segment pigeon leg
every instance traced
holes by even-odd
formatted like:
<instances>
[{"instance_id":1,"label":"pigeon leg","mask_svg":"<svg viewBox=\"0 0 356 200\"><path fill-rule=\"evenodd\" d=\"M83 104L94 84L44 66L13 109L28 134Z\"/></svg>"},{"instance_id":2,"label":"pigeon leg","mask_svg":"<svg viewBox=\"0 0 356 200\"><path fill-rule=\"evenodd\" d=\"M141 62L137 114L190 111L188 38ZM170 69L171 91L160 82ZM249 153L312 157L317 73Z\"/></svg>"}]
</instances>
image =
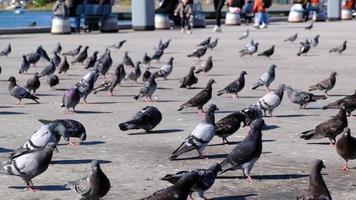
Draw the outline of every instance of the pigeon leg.
<instances>
[{"instance_id":1,"label":"pigeon leg","mask_svg":"<svg viewBox=\"0 0 356 200\"><path fill-rule=\"evenodd\" d=\"M344 171L348 171L349 169L348 165L348 161L347 160L343 168Z\"/></svg>"},{"instance_id":2,"label":"pigeon leg","mask_svg":"<svg viewBox=\"0 0 356 200\"><path fill-rule=\"evenodd\" d=\"M29 181L25 181L27 186L28 187L24 189L27 191L34 192L38 191L35 189L34 190L33 183L30 179Z\"/></svg>"},{"instance_id":3,"label":"pigeon leg","mask_svg":"<svg viewBox=\"0 0 356 200\"><path fill-rule=\"evenodd\" d=\"M335 140L331 139L330 140L330 146L333 147L335 146Z\"/></svg>"},{"instance_id":4,"label":"pigeon leg","mask_svg":"<svg viewBox=\"0 0 356 200\"><path fill-rule=\"evenodd\" d=\"M252 183L252 178L248 175L247 174L245 180L250 181L248 182Z\"/></svg>"},{"instance_id":5,"label":"pigeon leg","mask_svg":"<svg viewBox=\"0 0 356 200\"><path fill-rule=\"evenodd\" d=\"M199 159L206 159L208 158L204 156L202 152L198 150L199 155Z\"/></svg>"},{"instance_id":6,"label":"pigeon leg","mask_svg":"<svg viewBox=\"0 0 356 200\"><path fill-rule=\"evenodd\" d=\"M111 91L109 91L109 96L113 96L113 92Z\"/></svg>"},{"instance_id":7,"label":"pigeon leg","mask_svg":"<svg viewBox=\"0 0 356 200\"><path fill-rule=\"evenodd\" d=\"M194 200L192 196L192 191L189 195L190 199L193 200Z\"/></svg>"},{"instance_id":8,"label":"pigeon leg","mask_svg":"<svg viewBox=\"0 0 356 200\"><path fill-rule=\"evenodd\" d=\"M198 114L201 115L205 114L205 112L202 108L198 108Z\"/></svg>"},{"instance_id":9,"label":"pigeon leg","mask_svg":"<svg viewBox=\"0 0 356 200\"><path fill-rule=\"evenodd\" d=\"M75 142L69 141L68 145L73 146L80 146L80 143L79 142Z\"/></svg>"},{"instance_id":10,"label":"pigeon leg","mask_svg":"<svg viewBox=\"0 0 356 200\"><path fill-rule=\"evenodd\" d=\"M204 191L199 191L199 197L205 200L207 200L209 199L204 196Z\"/></svg>"},{"instance_id":11,"label":"pigeon leg","mask_svg":"<svg viewBox=\"0 0 356 200\"><path fill-rule=\"evenodd\" d=\"M228 138L222 138L223 142L223 144L229 144L230 142L226 139Z\"/></svg>"},{"instance_id":12,"label":"pigeon leg","mask_svg":"<svg viewBox=\"0 0 356 200\"><path fill-rule=\"evenodd\" d=\"M266 86L266 90L269 92L272 90L268 87L270 86Z\"/></svg>"}]
</instances>

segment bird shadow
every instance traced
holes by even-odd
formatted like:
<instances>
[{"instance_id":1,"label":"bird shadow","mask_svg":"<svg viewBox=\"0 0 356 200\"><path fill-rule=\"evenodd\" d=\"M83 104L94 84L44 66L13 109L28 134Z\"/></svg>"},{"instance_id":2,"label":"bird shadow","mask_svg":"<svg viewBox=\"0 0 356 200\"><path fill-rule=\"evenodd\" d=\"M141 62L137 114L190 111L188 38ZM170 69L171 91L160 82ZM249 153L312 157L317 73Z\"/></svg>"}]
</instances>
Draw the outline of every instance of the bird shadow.
<instances>
[{"instance_id":1,"label":"bird shadow","mask_svg":"<svg viewBox=\"0 0 356 200\"><path fill-rule=\"evenodd\" d=\"M208 159L216 159L227 158L225 157L229 154L216 154L212 155L205 155L205 158ZM193 156L195 157L178 158L177 158L172 161L177 161L192 160L198 160L202 159L198 156Z\"/></svg>"},{"instance_id":2,"label":"bird shadow","mask_svg":"<svg viewBox=\"0 0 356 200\"><path fill-rule=\"evenodd\" d=\"M194 90L197 89L205 89L205 87L191 87L189 88L189 87L185 89L188 89Z\"/></svg>"},{"instance_id":3,"label":"bird shadow","mask_svg":"<svg viewBox=\"0 0 356 200\"><path fill-rule=\"evenodd\" d=\"M229 76L229 74L207 74L207 76Z\"/></svg>"},{"instance_id":4,"label":"bird shadow","mask_svg":"<svg viewBox=\"0 0 356 200\"><path fill-rule=\"evenodd\" d=\"M224 143L210 144L206 146L216 146L231 145L236 145L240 143L242 141L232 141L234 142L229 141L228 143Z\"/></svg>"},{"instance_id":5,"label":"bird shadow","mask_svg":"<svg viewBox=\"0 0 356 200\"><path fill-rule=\"evenodd\" d=\"M280 126L274 125L268 125L264 127L263 126L262 130L271 130L275 129L280 128Z\"/></svg>"},{"instance_id":6,"label":"bird shadow","mask_svg":"<svg viewBox=\"0 0 356 200\"><path fill-rule=\"evenodd\" d=\"M38 185L34 187L35 189L45 191L59 191L70 190L69 188L65 188L65 186L63 185L42 185L38 186ZM24 186L11 186L8 188L22 190L26 189L26 187Z\"/></svg>"},{"instance_id":7,"label":"bird shadow","mask_svg":"<svg viewBox=\"0 0 356 200\"><path fill-rule=\"evenodd\" d=\"M157 89L164 90L174 90L172 88L162 87L157 87Z\"/></svg>"},{"instance_id":8,"label":"bird shadow","mask_svg":"<svg viewBox=\"0 0 356 200\"><path fill-rule=\"evenodd\" d=\"M9 149L0 147L0 153L6 153L14 151L13 149Z\"/></svg>"},{"instance_id":9,"label":"bird shadow","mask_svg":"<svg viewBox=\"0 0 356 200\"><path fill-rule=\"evenodd\" d=\"M262 142L275 142L277 140L262 140Z\"/></svg>"},{"instance_id":10,"label":"bird shadow","mask_svg":"<svg viewBox=\"0 0 356 200\"><path fill-rule=\"evenodd\" d=\"M55 160L51 161L51 164L70 165L73 164L87 164L92 162L94 160L92 159L71 159L69 160ZM102 163L110 163L113 161L105 160L99 160L101 164Z\"/></svg>"},{"instance_id":11,"label":"bird shadow","mask_svg":"<svg viewBox=\"0 0 356 200\"><path fill-rule=\"evenodd\" d=\"M85 111L81 110L80 112L80 110L76 110L75 113L82 114L109 114L113 112L109 112L95 111Z\"/></svg>"},{"instance_id":12,"label":"bird shadow","mask_svg":"<svg viewBox=\"0 0 356 200\"><path fill-rule=\"evenodd\" d=\"M107 142L101 141L84 141L86 142L81 142L80 145L95 145L104 144ZM69 144L67 143L61 143L56 146L64 146Z\"/></svg>"},{"instance_id":13,"label":"bird shadow","mask_svg":"<svg viewBox=\"0 0 356 200\"><path fill-rule=\"evenodd\" d=\"M227 111L218 110L220 111L216 111L216 113L226 114L227 113L232 113L236 111L226 110Z\"/></svg>"},{"instance_id":14,"label":"bird shadow","mask_svg":"<svg viewBox=\"0 0 356 200\"><path fill-rule=\"evenodd\" d=\"M166 103L173 102L179 102L176 100L156 100L156 102L163 102L161 103L168 102Z\"/></svg>"},{"instance_id":15,"label":"bird shadow","mask_svg":"<svg viewBox=\"0 0 356 200\"><path fill-rule=\"evenodd\" d=\"M297 114L292 114L288 115L279 115L274 117L281 118L285 118L294 117L298 117L313 116L320 116L318 115L311 115Z\"/></svg>"},{"instance_id":16,"label":"bird shadow","mask_svg":"<svg viewBox=\"0 0 356 200\"><path fill-rule=\"evenodd\" d=\"M323 108L317 107L309 107L305 108L300 109L302 110L320 110Z\"/></svg>"},{"instance_id":17,"label":"bird shadow","mask_svg":"<svg viewBox=\"0 0 356 200\"><path fill-rule=\"evenodd\" d=\"M211 200L245 200L247 196L248 197L257 196L257 194L246 194L246 195L230 196L215 197L210 199Z\"/></svg>"},{"instance_id":18,"label":"bird shadow","mask_svg":"<svg viewBox=\"0 0 356 200\"><path fill-rule=\"evenodd\" d=\"M310 175L302 174L277 174L275 175L258 175L252 176L253 179L260 180L282 180L295 179L307 177ZM242 176L218 176L217 179L244 179L244 177Z\"/></svg>"},{"instance_id":19,"label":"bird shadow","mask_svg":"<svg viewBox=\"0 0 356 200\"><path fill-rule=\"evenodd\" d=\"M134 97L136 95L115 95L114 93L113 97Z\"/></svg>"},{"instance_id":20,"label":"bird shadow","mask_svg":"<svg viewBox=\"0 0 356 200\"><path fill-rule=\"evenodd\" d=\"M19 112L5 111L0 111L0 115L16 115L21 114L25 114L27 113Z\"/></svg>"},{"instance_id":21,"label":"bird shadow","mask_svg":"<svg viewBox=\"0 0 356 200\"><path fill-rule=\"evenodd\" d=\"M338 94L332 94L334 95L329 95L329 97L343 97L348 95Z\"/></svg>"},{"instance_id":22,"label":"bird shadow","mask_svg":"<svg viewBox=\"0 0 356 200\"><path fill-rule=\"evenodd\" d=\"M139 135L154 134L159 134L172 133L185 131L182 129L162 129L160 130L154 130L147 133L148 132L142 132L132 133L127 134L129 135Z\"/></svg>"},{"instance_id":23,"label":"bird shadow","mask_svg":"<svg viewBox=\"0 0 356 200\"><path fill-rule=\"evenodd\" d=\"M330 142L310 142L306 144L310 145L308 144L313 145L330 145Z\"/></svg>"},{"instance_id":24,"label":"bird shadow","mask_svg":"<svg viewBox=\"0 0 356 200\"><path fill-rule=\"evenodd\" d=\"M0 109L7 108L15 108L12 106L0 106Z\"/></svg>"},{"instance_id":25,"label":"bird shadow","mask_svg":"<svg viewBox=\"0 0 356 200\"><path fill-rule=\"evenodd\" d=\"M43 96L45 97L46 96L60 96L57 94L37 94L35 95L40 97Z\"/></svg>"},{"instance_id":26,"label":"bird shadow","mask_svg":"<svg viewBox=\"0 0 356 200\"><path fill-rule=\"evenodd\" d=\"M260 98L260 96L239 96L239 98Z\"/></svg>"},{"instance_id":27,"label":"bird shadow","mask_svg":"<svg viewBox=\"0 0 356 200\"><path fill-rule=\"evenodd\" d=\"M67 88L57 88L54 90L59 91L67 91L69 89Z\"/></svg>"},{"instance_id":28,"label":"bird shadow","mask_svg":"<svg viewBox=\"0 0 356 200\"><path fill-rule=\"evenodd\" d=\"M100 105L105 104L116 104L119 102L90 102L90 104L96 104Z\"/></svg>"}]
</instances>

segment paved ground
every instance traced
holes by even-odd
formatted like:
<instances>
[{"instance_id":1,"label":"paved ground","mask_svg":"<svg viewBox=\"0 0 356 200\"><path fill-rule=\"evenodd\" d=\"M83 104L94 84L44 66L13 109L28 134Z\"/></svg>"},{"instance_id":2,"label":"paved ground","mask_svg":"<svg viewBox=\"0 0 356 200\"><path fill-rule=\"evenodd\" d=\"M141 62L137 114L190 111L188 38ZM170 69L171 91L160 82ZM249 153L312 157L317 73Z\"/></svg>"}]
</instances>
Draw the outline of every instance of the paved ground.
<instances>
[{"instance_id":1,"label":"paved ground","mask_svg":"<svg viewBox=\"0 0 356 200\"><path fill-rule=\"evenodd\" d=\"M1 123L0 158L5 160L9 151L19 146L35 131L41 126L37 119L72 118L81 121L86 127L88 134L87 140L81 147L59 146L59 153L55 153L53 159L54 164L43 174L35 178L34 183L42 190L35 193L24 192L21 178L1 175L0 192L9 199L74 199L75 193L61 188L66 182L85 176L88 172L91 159L99 159L109 161L101 166L110 179L113 186L105 199L138 199L170 185L158 179L169 173L173 173L179 170L207 167L214 163L222 161L225 156L236 145L221 145L221 139L215 137L205 152L209 158L205 160L195 159L196 152L188 153L181 157L187 159L176 161L167 161L170 155L201 119L194 109L188 109L181 112L176 111L180 104L199 91L199 89L186 90L178 88L178 79L187 73L191 63L198 60L186 58L186 54L194 49L196 44L209 36L221 38L218 47L206 55L213 55L214 67L208 75L199 75L198 87L204 87L208 79L213 78L218 82L213 86L214 94L239 75L241 69L248 72L246 87L241 93L241 98L237 100L229 96L213 97L210 103L216 103L221 110L215 115L217 120L231 112L253 103L266 92L262 90L251 91L250 87L266 69L270 64L277 64L277 77L271 88L281 83L287 83L298 89L306 90L308 86L329 76L330 72L335 70L339 73L336 86L330 93L331 98L310 105L308 109L300 110L285 97L281 105L275 112L276 117L265 119L271 129L264 131L263 153L252 172L254 183L249 183L241 179L241 171L229 172L219 177L213 187L206 193L207 197L217 200L248 199L295 199L296 194L307 187L310 164L316 158L323 159L327 168L323 170L325 180L335 200L356 199L356 161L351 161L352 170L346 173L341 170L344 162L337 154L334 148L327 145L328 139L314 140L315 144L309 144L299 138L299 133L309 129L333 116L338 111L334 110L323 111L318 109L323 105L353 92L356 84L355 73L356 36L353 29L355 22L316 23L314 30L306 31L302 28L308 24L273 23L267 30L256 30L247 26L223 27L223 33L213 33L211 28L193 30L193 35L183 35L176 31L133 32L128 29L117 34L101 34L59 35L41 34L0 36L0 48L11 42L14 51L8 58L0 57L2 72L0 76L0 117ZM115 96L111 97L104 93L89 96L87 105L81 104L77 107L78 113L71 115L65 115L60 105L64 90L77 82L86 73L81 65L71 66L68 76L60 75L61 82L56 90L51 90L43 79L38 94L41 104L37 104L24 100L22 105L15 105L16 100L8 95L8 76L15 75L19 80L19 84L24 85L34 72L42 70L46 63L41 62L39 67L31 68L28 74L21 75L17 73L21 60L21 55L32 51L40 44L49 51L60 41L65 51L70 50L80 44L90 46L90 54L95 50L102 52L108 45L123 39L129 40L124 48L134 60L141 59L145 51L152 53L152 48L160 38L165 39L172 38L172 43L161 61L166 61L171 56L175 57L173 73L167 81L158 81L159 89L154 95L159 100L153 103L137 102L132 98L139 89L139 85L126 82L115 90ZM130 118L134 113L147 105L154 105L162 111L163 119L156 134L144 134L140 131L121 132L117 127L118 123ZM276 54L269 60L255 56L240 58L237 53L249 40L236 40L248 27L251 31L251 37L260 43L261 50L276 44ZM307 56L297 57L298 42L303 39L312 37L317 34L321 34L320 45ZM329 55L328 50L347 39L349 48L343 55ZM229 139L236 142L243 139L247 132L247 128L239 131ZM296 32L301 35L295 43L284 43L283 40ZM114 66L122 60L123 52L112 51ZM355 118L349 118L350 128L356 130ZM155 67L163 63L153 63Z\"/></svg>"}]
</instances>

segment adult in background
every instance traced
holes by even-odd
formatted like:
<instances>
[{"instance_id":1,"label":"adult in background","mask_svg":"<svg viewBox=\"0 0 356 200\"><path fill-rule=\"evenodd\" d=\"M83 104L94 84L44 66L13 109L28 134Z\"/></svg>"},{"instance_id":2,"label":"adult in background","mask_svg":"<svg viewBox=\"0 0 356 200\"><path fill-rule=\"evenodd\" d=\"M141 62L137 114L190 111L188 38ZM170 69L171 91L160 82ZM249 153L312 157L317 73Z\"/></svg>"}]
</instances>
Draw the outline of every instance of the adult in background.
<instances>
[{"instance_id":1,"label":"adult in background","mask_svg":"<svg viewBox=\"0 0 356 200\"><path fill-rule=\"evenodd\" d=\"M254 27L257 28L267 28L268 21L267 9L271 6L272 2L272 0L255 0L254 3L253 11L255 14L255 22Z\"/></svg>"},{"instance_id":2,"label":"adult in background","mask_svg":"<svg viewBox=\"0 0 356 200\"><path fill-rule=\"evenodd\" d=\"M74 17L75 19L75 23L74 32L80 32L80 28L81 14L77 13L77 8L79 4L83 4L83 0L65 0L65 4L69 10L69 17Z\"/></svg>"},{"instance_id":3,"label":"adult in background","mask_svg":"<svg viewBox=\"0 0 356 200\"><path fill-rule=\"evenodd\" d=\"M225 3L225 0L214 0L214 5L216 21L216 25L213 30L215 32L221 32L221 11Z\"/></svg>"},{"instance_id":4,"label":"adult in background","mask_svg":"<svg viewBox=\"0 0 356 200\"><path fill-rule=\"evenodd\" d=\"M229 9L229 12L234 13L239 13L239 15L242 11L242 9L245 3L245 0L227 0L227 5Z\"/></svg>"}]
</instances>

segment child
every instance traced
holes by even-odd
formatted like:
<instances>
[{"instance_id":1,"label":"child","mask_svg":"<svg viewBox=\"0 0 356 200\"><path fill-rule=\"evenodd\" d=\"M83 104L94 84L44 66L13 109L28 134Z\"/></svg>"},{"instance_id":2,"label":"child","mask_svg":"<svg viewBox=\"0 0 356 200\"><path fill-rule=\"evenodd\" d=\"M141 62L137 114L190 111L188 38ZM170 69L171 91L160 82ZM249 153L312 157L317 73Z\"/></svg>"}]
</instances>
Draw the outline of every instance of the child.
<instances>
[{"instance_id":1,"label":"child","mask_svg":"<svg viewBox=\"0 0 356 200\"><path fill-rule=\"evenodd\" d=\"M174 13L175 16L179 15L181 19L181 32L184 33L185 31L185 27L186 25L188 29L187 33L190 34L192 33L191 30L190 22L189 21L192 14L192 11L191 6L189 2L191 0L181 0L178 5Z\"/></svg>"},{"instance_id":2,"label":"child","mask_svg":"<svg viewBox=\"0 0 356 200\"><path fill-rule=\"evenodd\" d=\"M265 2L267 2L271 3L271 0L255 0L254 2L253 11L255 14L255 23L254 27L257 28L267 28L268 20L268 16L266 10L270 5L265 5Z\"/></svg>"}]
</instances>

